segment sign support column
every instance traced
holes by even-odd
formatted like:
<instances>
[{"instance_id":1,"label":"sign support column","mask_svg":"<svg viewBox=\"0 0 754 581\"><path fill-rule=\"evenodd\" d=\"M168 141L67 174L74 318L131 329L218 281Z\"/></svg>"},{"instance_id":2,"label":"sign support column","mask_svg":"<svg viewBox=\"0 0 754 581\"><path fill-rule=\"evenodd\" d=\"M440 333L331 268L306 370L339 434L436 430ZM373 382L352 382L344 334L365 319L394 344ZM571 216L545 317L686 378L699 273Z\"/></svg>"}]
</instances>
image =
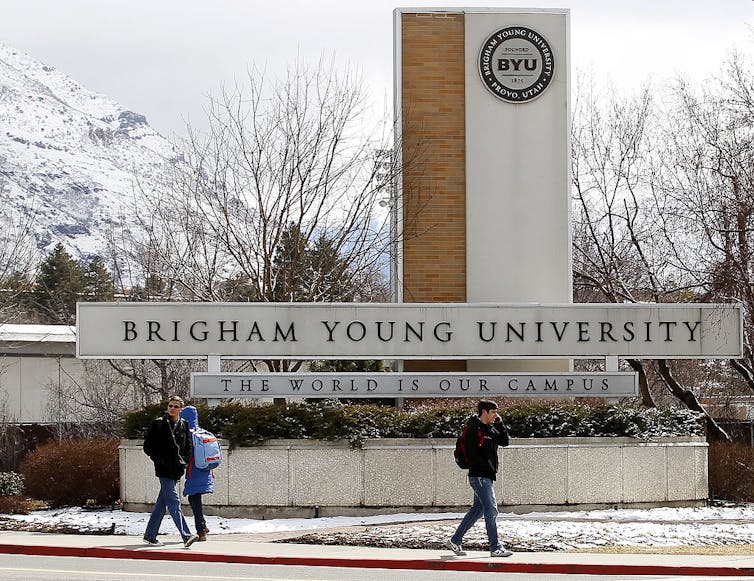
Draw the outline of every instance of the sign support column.
<instances>
[{"instance_id":1,"label":"sign support column","mask_svg":"<svg viewBox=\"0 0 754 581\"><path fill-rule=\"evenodd\" d=\"M207 373L221 373L221 356L216 354L211 354L207 356ZM219 405L224 400L221 398L208 398L207 401L208 406L213 407Z\"/></svg>"}]
</instances>

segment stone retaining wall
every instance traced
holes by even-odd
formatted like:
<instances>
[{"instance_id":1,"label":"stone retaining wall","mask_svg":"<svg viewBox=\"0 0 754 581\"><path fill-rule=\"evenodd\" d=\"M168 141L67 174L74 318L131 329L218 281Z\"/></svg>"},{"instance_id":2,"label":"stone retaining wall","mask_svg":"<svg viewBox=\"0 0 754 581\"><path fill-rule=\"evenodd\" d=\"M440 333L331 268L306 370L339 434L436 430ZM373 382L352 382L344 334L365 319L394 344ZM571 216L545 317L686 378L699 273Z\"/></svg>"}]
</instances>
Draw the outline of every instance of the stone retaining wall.
<instances>
[{"instance_id":1,"label":"stone retaining wall","mask_svg":"<svg viewBox=\"0 0 754 581\"><path fill-rule=\"evenodd\" d=\"M380 439L366 441L362 449L349 448L347 443L305 440L277 440L252 448L225 449L225 462L216 471L215 494L204 496L208 514L262 518L303 516L360 515L403 511L419 512L466 511L472 497L463 471L456 467L452 457L453 439ZM628 438L512 439L511 446L501 449L501 472L495 486L502 510L518 512L540 509L582 509L607 506L688 505L701 504L708 498L707 471L707 445L703 438L666 438L650 442ZM157 495L158 487L151 462L142 452L140 440L122 440L120 450L121 496L126 510L147 510Z\"/></svg>"}]
</instances>

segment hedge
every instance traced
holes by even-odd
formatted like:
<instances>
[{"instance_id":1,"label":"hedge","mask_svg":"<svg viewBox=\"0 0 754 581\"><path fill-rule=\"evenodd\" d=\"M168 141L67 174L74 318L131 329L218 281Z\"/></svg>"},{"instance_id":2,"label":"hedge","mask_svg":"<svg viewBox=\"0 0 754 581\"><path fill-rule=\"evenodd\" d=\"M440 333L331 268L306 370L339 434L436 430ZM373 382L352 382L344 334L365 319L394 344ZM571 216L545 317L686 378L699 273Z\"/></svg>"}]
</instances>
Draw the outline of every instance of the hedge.
<instances>
[{"instance_id":1,"label":"hedge","mask_svg":"<svg viewBox=\"0 0 754 581\"><path fill-rule=\"evenodd\" d=\"M201 426L230 442L231 447L254 446L270 439L303 439L346 440L358 448L365 439L386 438L454 438L469 417L475 402L467 407L428 405L408 410L376 405L350 405L331 400L319 400L314 402L295 402L280 406L270 405L252 406L235 403L227 403L212 408L196 403ZM647 409L615 404L592 405L578 404L510 404L499 411L513 438L624 436L646 439L675 436L705 436L705 427L702 414L688 410L674 409L663 410ZM126 414L124 418L124 434L126 438L143 439L149 422L166 410L163 402Z\"/></svg>"},{"instance_id":2,"label":"hedge","mask_svg":"<svg viewBox=\"0 0 754 581\"><path fill-rule=\"evenodd\" d=\"M37 448L26 456L20 466L20 471L23 476L26 493L37 499L46 501L51 507L68 506L103 506L113 504L119 497L119 472L118 441L114 439L73 439L60 442L49 442Z\"/></svg>"}]
</instances>

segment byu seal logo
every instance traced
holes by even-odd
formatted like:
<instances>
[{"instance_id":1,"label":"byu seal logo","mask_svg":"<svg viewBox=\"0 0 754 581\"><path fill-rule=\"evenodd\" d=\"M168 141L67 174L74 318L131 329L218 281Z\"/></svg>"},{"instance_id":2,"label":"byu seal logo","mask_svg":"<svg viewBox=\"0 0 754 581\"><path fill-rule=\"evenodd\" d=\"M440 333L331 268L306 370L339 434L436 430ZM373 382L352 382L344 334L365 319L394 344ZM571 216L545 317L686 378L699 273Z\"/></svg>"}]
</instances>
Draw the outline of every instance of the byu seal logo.
<instances>
[{"instance_id":1,"label":"byu seal logo","mask_svg":"<svg viewBox=\"0 0 754 581\"><path fill-rule=\"evenodd\" d=\"M498 98L511 103L523 103L533 100L546 90L554 75L554 57L549 44L544 37L532 29L521 26L514 26L501 29L490 36L482 46L479 58L479 69L482 80L487 89Z\"/></svg>"}]
</instances>

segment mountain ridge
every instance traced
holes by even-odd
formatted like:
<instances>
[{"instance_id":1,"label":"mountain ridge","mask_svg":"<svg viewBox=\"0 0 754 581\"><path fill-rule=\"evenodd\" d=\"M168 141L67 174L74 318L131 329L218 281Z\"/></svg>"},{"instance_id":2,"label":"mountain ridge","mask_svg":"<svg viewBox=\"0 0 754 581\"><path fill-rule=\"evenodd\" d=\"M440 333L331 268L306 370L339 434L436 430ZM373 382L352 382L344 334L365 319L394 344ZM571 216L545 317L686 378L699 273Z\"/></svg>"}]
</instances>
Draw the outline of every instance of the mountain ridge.
<instances>
[{"instance_id":1,"label":"mountain ridge","mask_svg":"<svg viewBox=\"0 0 754 581\"><path fill-rule=\"evenodd\" d=\"M37 247L46 253L60 241L76 258L104 254L108 233L115 228L139 228L133 212L136 175L141 186L149 188L163 180L170 166L181 159L180 153L169 141L149 126L146 116L131 110L104 94L93 92L58 70L0 42L0 196L7 216L31 221Z\"/></svg>"}]
</instances>

